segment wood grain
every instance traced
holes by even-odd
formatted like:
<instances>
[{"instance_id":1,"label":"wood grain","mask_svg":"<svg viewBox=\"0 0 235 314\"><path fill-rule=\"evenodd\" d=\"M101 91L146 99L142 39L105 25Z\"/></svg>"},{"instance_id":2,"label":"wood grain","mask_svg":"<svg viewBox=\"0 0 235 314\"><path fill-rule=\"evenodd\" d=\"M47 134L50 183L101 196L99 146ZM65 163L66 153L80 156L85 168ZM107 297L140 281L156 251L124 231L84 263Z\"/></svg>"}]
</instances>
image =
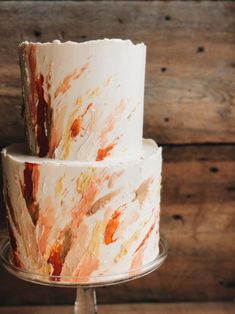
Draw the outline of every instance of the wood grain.
<instances>
[{"instance_id":1,"label":"wood grain","mask_svg":"<svg viewBox=\"0 0 235 314\"><path fill-rule=\"evenodd\" d=\"M163 314L228 314L233 314L235 311L235 303L209 303L205 304L201 303L199 304L191 303L193 304L181 303L171 304L140 304L102 305L99 306L99 314L154 314L158 313ZM20 307L4 308L0 308L0 314L55 314L53 313L67 314L72 313L72 306L59 306L42 307L36 306L34 307Z\"/></svg>"},{"instance_id":2,"label":"wood grain","mask_svg":"<svg viewBox=\"0 0 235 314\"><path fill-rule=\"evenodd\" d=\"M163 187L162 194L161 231L168 239L170 246L170 254L164 265L157 271L145 278L113 287L101 288L97 290L98 297L101 303L170 301L233 301L235 291L235 265L234 261L235 255L235 217L234 213L235 203L235 146L229 145L207 145L203 146L184 146L176 147L168 146L163 149ZM5 305L30 304L67 304L73 302L74 292L66 289L56 289L29 284L12 277L1 269L0 273L1 283L0 304Z\"/></svg>"},{"instance_id":3,"label":"wood grain","mask_svg":"<svg viewBox=\"0 0 235 314\"><path fill-rule=\"evenodd\" d=\"M22 141L24 137L23 123L20 114L21 94L17 50L17 46L22 40L37 41L46 41L56 39L81 41L98 38L111 37L131 38L135 42L143 41L148 45L145 105L145 135L153 137L160 143L170 144L175 143L235 143L235 137L235 65L235 3L231 1L217 1L216 3L208 1L150 1L62 2L46 2L40 1L12 2L2 1L0 5L0 34L1 42L0 65L0 146L4 146L13 141Z\"/></svg>"},{"instance_id":4,"label":"wood grain","mask_svg":"<svg viewBox=\"0 0 235 314\"><path fill-rule=\"evenodd\" d=\"M80 41L106 37L130 38L135 42L143 41L148 45L145 105L145 135L151 137L164 144L164 153L161 229L170 242L170 254L165 264L157 271L142 279L116 286L97 290L98 298L100 303L171 301L233 301L235 292L235 214L235 79L235 2L229 1L121 1L89 2L0 1L0 148L12 142L24 140L24 131L21 116L21 94L17 50L18 43L24 40L35 41L46 41L55 39ZM68 289L58 289L33 285L14 278L8 274L0 266L0 305L72 304L76 293ZM101 313L144 313L179 314L184 313L197 314L205 313L222 314L235 312L234 304L201 304L135 305L101 306ZM58 308L35 308L21 308L21 313L51 313L58 312ZM20 313L18 308L7 309L2 307L0 313ZM70 307L59 307L59 313L69 313ZM3 210L0 210L0 225L4 225ZM2 197L0 193L0 205L2 208ZM0 231L0 238L4 235L4 231Z\"/></svg>"}]
</instances>

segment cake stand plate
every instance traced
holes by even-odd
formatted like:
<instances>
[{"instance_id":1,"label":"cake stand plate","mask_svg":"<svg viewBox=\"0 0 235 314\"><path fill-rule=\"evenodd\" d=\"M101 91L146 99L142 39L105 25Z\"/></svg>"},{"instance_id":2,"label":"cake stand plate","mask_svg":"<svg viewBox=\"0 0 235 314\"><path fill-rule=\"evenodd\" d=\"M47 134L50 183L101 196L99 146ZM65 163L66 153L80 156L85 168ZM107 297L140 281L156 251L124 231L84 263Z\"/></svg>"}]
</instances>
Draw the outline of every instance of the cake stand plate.
<instances>
[{"instance_id":1,"label":"cake stand plate","mask_svg":"<svg viewBox=\"0 0 235 314\"><path fill-rule=\"evenodd\" d=\"M74 309L74 314L97 314L96 297L94 288L107 286L125 282L142 277L150 273L159 268L166 258L168 253L168 245L166 239L161 235L159 243L159 254L154 260L140 267L124 273L115 273L111 275L106 275L83 277L55 276L51 276L36 274L19 268L14 265L11 260L11 252L9 240L4 238L0 245L0 260L7 271L13 275L23 280L37 284L58 287L77 288L77 294Z\"/></svg>"}]
</instances>

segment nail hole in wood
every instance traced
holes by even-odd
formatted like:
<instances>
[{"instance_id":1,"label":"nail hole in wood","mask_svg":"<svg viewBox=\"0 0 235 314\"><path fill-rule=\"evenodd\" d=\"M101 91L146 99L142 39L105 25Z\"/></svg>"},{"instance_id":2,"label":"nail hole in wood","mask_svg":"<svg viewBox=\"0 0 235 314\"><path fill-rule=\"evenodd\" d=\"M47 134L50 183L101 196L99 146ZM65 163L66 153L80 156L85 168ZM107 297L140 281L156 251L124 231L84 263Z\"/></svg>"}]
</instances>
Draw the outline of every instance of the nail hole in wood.
<instances>
[{"instance_id":1,"label":"nail hole in wood","mask_svg":"<svg viewBox=\"0 0 235 314\"><path fill-rule=\"evenodd\" d=\"M221 284L223 287L224 283L224 279L220 278L219 278L218 282L220 286Z\"/></svg>"},{"instance_id":2,"label":"nail hole in wood","mask_svg":"<svg viewBox=\"0 0 235 314\"><path fill-rule=\"evenodd\" d=\"M34 32L35 37L38 37L36 38L41 37L42 33L40 32L42 31L36 30Z\"/></svg>"},{"instance_id":3,"label":"nail hole in wood","mask_svg":"<svg viewBox=\"0 0 235 314\"><path fill-rule=\"evenodd\" d=\"M167 71L167 68L166 67L162 67L161 70L162 74L163 73Z\"/></svg>"},{"instance_id":4,"label":"nail hole in wood","mask_svg":"<svg viewBox=\"0 0 235 314\"><path fill-rule=\"evenodd\" d=\"M172 218L175 220L180 221L184 221L184 219L181 215L177 214L174 214L173 216L172 214Z\"/></svg>"},{"instance_id":5,"label":"nail hole in wood","mask_svg":"<svg viewBox=\"0 0 235 314\"><path fill-rule=\"evenodd\" d=\"M231 281L226 283L223 285L227 288L231 288L234 289L235 287L235 281Z\"/></svg>"},{"instance_id":6,"label":"nail hole in wood","mask_svg":"<svg viewBox=\"0 0 235 314\"><path fill-rule=\"evenodd\" d=\"M200 45L197 49L197 53L203 53L205 50L205 48L201 46Z\"/></svg>"},{"instance_id":7,"label":"nail hole in wood","mask_svg":"<svg viewBox=\"0 0 235 314\"><path fill-rule=\"evenodd\" d=\"M165 18L166 21L170 21L171 19L172 18L168 15L166 15Z\"/></svg>"},{"instance_id":8,"label":"nail hole in wood","mask_svg":"<svg viewBox=\"0 0 235 314\"><path fill-rule=\"evenodd\" d=\"M121 24L125 23L124 22L122 18L118 18L118 22Z\"/></svg>"},{"instance_id":9,"label":"nail hole in wood","mask_svg":"<svg viewBox=\"0 0 235 314\"><path fill-rule=\"evenodd\" d=\"M212 167L209 169L211 171L209 172L216 173L220 170L216 167Z\"/></svg>"},{"instance_id":10,"label":"nail hole in wood","mask_svg":"<svg viewBox=\"0 0 235 314\"><path fill-rule=\"evenodd\" d=\"M164 119L165 122L169 122L169 118L167 117L165 118Z\"/></svg>"},{"instance_id":11,"label":"nail hole in wood","mask_svg":"<svg viewBox=\"0 0 235 314\"><path fill-rule=\"evenodd\" d=\"M194 195L190 194L186 194L186 198L188 198L188 199L192 197Z\"/></svg>"},{"instance_id":12,"label":"nail hole in wood","mask_svg":"<svg viewBox=\"0 0 235 314\"><path fill-rule=\"evenodd\" d=\"M227 191L232 192L234 192L235 190L235 186L228 186L227 189Z\"/></svg>"}]
</instances>

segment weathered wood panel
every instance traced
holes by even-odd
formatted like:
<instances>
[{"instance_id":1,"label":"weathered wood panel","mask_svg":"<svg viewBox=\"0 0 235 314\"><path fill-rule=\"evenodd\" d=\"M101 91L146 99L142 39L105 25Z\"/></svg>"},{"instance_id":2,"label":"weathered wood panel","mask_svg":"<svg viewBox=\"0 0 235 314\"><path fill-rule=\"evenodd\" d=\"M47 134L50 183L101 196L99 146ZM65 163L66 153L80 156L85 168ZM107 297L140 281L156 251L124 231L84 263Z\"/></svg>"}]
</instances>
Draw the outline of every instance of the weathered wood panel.
<instances>
[{"instance_id":1,"label":"weathered wood panel","mask_svg":"<svg viewBox=\"0 0 235 314\"><path fill-rule=\"evenodd\" d=\"M225 300L230 301L234 300L235 286L235 216L234 212L235 204L235 146L229 145L215 145L213 146L198 146L164 147L164 155L162 202L161 230L169 240L170 246L170 254L165 264L157 271L147 277L135 281L112 287L98 289L98 296L101 303L119 302L160 301L205 301L209 300L220 301ZM48 288L21 282L1 270L0 276L1 282L0 304L4 305L25 304L64 304L73 302L74 293L69 290Z\"/></svg>"},{"instance_id":2,"label":"weathered wood panel","mask_svg":"<svg viewBox=\"0 0 235 314\"><path fill-rule=\"evenodd\" d=\"M189 304L185 303L174 303L172 304L141 304L103 305L99 305L99 314L154 314L158 313L163 314L224 314L233 314L235 311L235 303L211 303L203 304L205 303L197 304L193 303ZM35 307L20 307L4 308L0 308L0 314L52 314L57 313L64 314L68 314L72 313L72 306L54 306L42 307L37 306Z\"/></svg>"},{"instance_id":3,"label":"weathered wood panel","mask_svg":"<svg viewBox=\"0 0 235 314\"><path fill-rule=\"evenodd\" d=\"M18 43L24 40L35 41L46 41L54 39L82 41L96 38L111 37L131 38L134 42L143 41L148 45L145 109L145 135L153 137L160 143L176 143L235 142L235 40L235 3L231 1L219 1L215 3L208 1L143 1L72 2L29 2L6 2L0 2L0 36L1 40L0 61L0 146L5 145L13 141L22 141L24 137L23 124L20 115L20 109L21 97L17 50Z\"/></svg>"}]
</instances>

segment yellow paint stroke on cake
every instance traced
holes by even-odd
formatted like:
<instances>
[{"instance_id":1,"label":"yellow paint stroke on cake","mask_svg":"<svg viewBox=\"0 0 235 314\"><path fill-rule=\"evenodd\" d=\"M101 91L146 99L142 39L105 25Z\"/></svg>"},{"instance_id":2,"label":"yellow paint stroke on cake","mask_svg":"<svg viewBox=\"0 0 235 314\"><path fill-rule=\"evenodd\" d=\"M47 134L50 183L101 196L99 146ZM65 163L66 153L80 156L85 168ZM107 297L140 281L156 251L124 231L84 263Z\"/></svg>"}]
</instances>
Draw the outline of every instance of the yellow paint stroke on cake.
<instances>
[{"instance_id":1,"label":"yellow paint stroke on cake","mask_svg":"<svg viewBox=\"0 0 235 314\"><path fill-rule=\"evenodd\" d=\"M89 90L88 95L89 98L92 98L100 95L101 91L99 87L97 87L93 90Z\"/></svg>"},{"instance_id":2,"label":"yellow paint stroke on cake","mask_svg":"<svg viewBox=\"0 0 235 314\"><path fill-rule=\"evenodd\" d=\"M117 256L115 257L115 261L116 263L128 253L133 243L135 243L138 239L140 235L141 229L143 228L140 228L132 234L132 236L121 244L121 249Z\"/></svg>"},{"instance_id":3,"label":"yellow paint stroke on cake","mask_svg":"<svg viewBox=\"0 0 235 314\"><path fill-rule=\"evenodd\" d=\"M132 234L130 238L124 241L121 245L121 249L119 253L117 255L114 260L116 263L128 253L133 245L134 244L135 244L137 240L138 240L143 229L148 223L152 218L152 215L149 219L142 223L138 229Z\"/></svg>"},{"instance_id":4,"label":"yellow paint stroke on cake","mask_svg":"<svg viewBox=\"0 0 235 314\"><path fill-rule=\"evenodd\" d=\"M55 189L55 193L56 197L60 196L61 193L63 189L64 183L64 177L61 177L61 178L57 180Z\"/></svg>"},{"instance_id":5,"label":"yellow paint stroke on cake","mask_svg":"<svg viewBox=\"0 0 235 314\"><path fill-rule=\"evenodd\" d=\"M83 102L83 98L80 96L79 96L76 101L76 105L79 106L81 106Z\"/></svg>"},{"instance_id":6,"label":"yellow paint stroke on cake","mask_svg":"<svg viewBox=\"0 0 235 314\"><path fill-rule=\"evenodd\" d=\"M78 178L77 181L77 186L76 188L79 193L84 194L84 193L88 186L90 182L91 178L91 174L82 172Z\"/></svg>"},{"instance_id":7,"label":"yellow paint stroke on cake","mask_svg":"<svg viewBox=\"0 0 235 314\"><path fill-rule=\"evenodd\" d=\"M93 254L98 255L98 252L101 241L101 237L104 233L105 225L105 221L98 221L93 231L93 233L91 241L89 244L88 251Z\"/></svg>"},{"instance_id":8,"label":"yellow paint stroke on cake","mask_svg":"<svg viewBox=\"0 0 235 314\"><path fill-rule=\"evenodd\" d=\"M79 69L80 70L75 70L71 73L65 76L65 77L62 83L59 85L54 94L54 98L55 98L61 94L63 94L69 89L70 89L72 81L75 80L79 79L84 72L85 72L88 67L88 63L86 63L86 64Z\"/></svg>"},{"instance_id":9,"label":"yellow paint stroke on cake","mask_svg":"<svg viewBox=\"0 0 235 314\"><path fill-rule=\"evenodd\" d=\"M106 80L104 81L103 86L106 87L110 84L112 80L112 76L111 76Z\"/></svg>"},{"instance_id":10,"label":"yellow paint stroke on cake","mask_svg":"<svg viewBox=\"0 0 235 314\"><path fill-rule=\"evenodd\" d=\"M39 250L42 255L46 254L46 247L47 249L49 235L54 224L55 220L55 211L50 197L49 196L46 200L45 205L44 204L45 209L44 211L39 213L38 223L37 223L39 231L40 230L38 238L38 246Z\"/></svg>"}]
</instances>

